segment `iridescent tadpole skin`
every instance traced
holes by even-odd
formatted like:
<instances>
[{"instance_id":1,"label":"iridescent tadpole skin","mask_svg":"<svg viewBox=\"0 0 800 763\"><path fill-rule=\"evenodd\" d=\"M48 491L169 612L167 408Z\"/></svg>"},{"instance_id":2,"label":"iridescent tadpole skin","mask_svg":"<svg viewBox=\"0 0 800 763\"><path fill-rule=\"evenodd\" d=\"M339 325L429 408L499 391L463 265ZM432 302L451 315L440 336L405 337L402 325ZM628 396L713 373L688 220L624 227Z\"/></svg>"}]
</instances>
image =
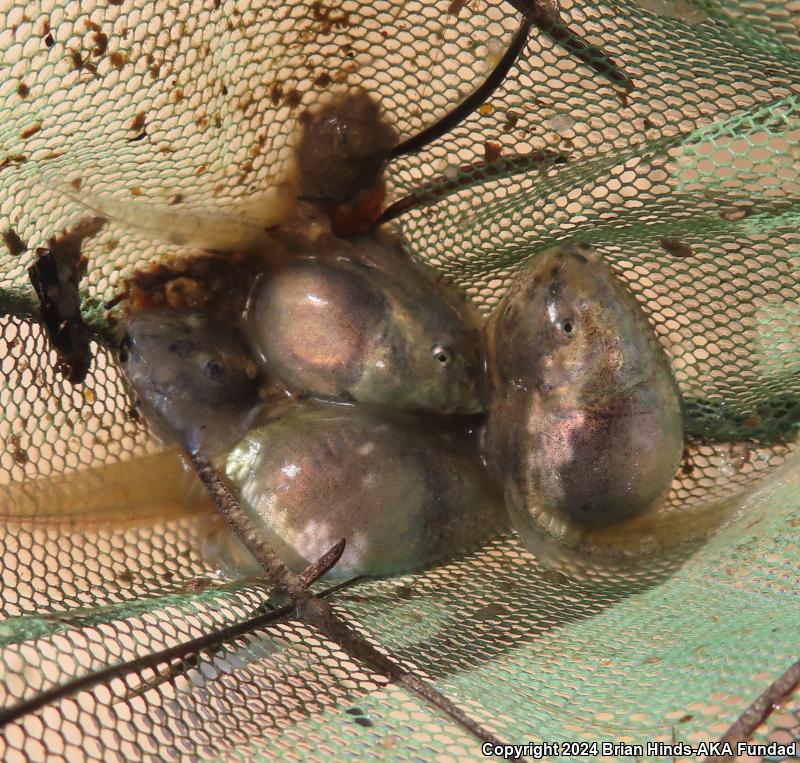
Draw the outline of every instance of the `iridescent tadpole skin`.
<instances>
[{"instance_id":1,"label":"iridescent tadpole skin","mask_svg":"<svg viewBox=\"0 0 800 763\"><path fill-rule=\"evenodd\" d=\"M373 404L387 404L399 409L445 413L474 413L485 409L485 360L482 333L474 310L444 285L436 282L429 272L395 250L374 239L362 239L352 243L333 241L310 256L300 252L292 263L265 274L255 288L248 309L249 333L267 371L296 393Z\"/></svg>"},{"instance_id":2,"label":"iridescent tadpole skin","mask_svg":"<svg viewBox=\"0 0 800 763\"><path fill-rule=\"evenodd\" d=\"M553 532L554 522L566 520L587 528L607 527L648 510L663 497L677 469L684 443L680 395L668 360L637 301L594 251L581 245L565 245L543 252L522 272L494 314L488 328L492 394L485 438L487 460L504 488L507 504L522 538L531 537L543 527Z\"/></svg>"},{"instance_id":3,"label":"iridescent tadpole skin","mask_svg":"<svg viewBox=\"0 0 800 763\"><path fill-rule=\"evenodd\" d=\"M241 332L203 314L166 309L149 309L133 313L123 321L124 332L120 345L120 360L124 373L140 402L146 417L166 439L176 439L190 451L211 455L233 444L245 430L258 405L258 371Z\"/></svg>"},{"instance_id":4,"label":"iridescent tadpole skin","mask_svg":"<svg viewBox=\"0 0 800 763\"><path fill-rule=\"evenodd\" d=\"M223 469L242 505L269 544L292 570L301 571L342 539L346 541L344 554L329 576L384 575L402 572L449 556L485 537L500 521L503 511L482 470L476 446L459 426L433 422L363 406L288 404L265 412L228 455Z\"/></svg>"}]
</instances>

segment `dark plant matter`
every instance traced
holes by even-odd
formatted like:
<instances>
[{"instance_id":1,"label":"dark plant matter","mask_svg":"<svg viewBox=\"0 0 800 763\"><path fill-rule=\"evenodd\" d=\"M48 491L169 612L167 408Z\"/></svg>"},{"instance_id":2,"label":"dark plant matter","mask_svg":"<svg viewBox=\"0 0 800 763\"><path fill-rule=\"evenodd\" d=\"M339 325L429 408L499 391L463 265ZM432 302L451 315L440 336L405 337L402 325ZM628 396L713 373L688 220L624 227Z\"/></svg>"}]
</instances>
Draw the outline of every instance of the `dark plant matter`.
<instances>
[{"instance_id":1,"label":"dark plant matter","mask_svg":"<svg viewBox=\"0 0 800 763\"><path fill-rule=\"evenodd\" d=\"M41 319L47 331L52 345L59 357L58 370L73 384L83 382L91 364L90 331L81 314L79 282L86 272L87 263L80 253L83 239L95 235L102 227L105 221L95 218L82 221L71 230L51 238L46 248L37 249L35 263L29 267L30 280L39 298Z\"/></svg>"}]
</instances>

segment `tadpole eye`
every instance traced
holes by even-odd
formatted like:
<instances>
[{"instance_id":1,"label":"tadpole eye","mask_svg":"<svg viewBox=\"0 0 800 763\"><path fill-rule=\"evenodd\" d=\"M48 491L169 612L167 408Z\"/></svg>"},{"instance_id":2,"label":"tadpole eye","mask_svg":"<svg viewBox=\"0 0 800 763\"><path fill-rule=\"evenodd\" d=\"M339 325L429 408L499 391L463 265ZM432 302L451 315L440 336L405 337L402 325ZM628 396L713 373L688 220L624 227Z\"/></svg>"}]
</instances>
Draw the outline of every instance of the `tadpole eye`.
<instances>
[{"instance_id":1,"label":"tadpole eye","mask_svg":"<svg viewBox=\"0 0 800 763\"><path fill-rule=\"evenodd\" d=\"M432 349L432 354L435 360L443 367L450 367L453 362L453 352L447 347L440 345L434 345Z\"/></svg>"},{"instance_id":2,"label":"tadpole eye","mask_svg":"<svg viewBox=\"0 0 800 763\"><path fill-rule=\"evenodd\" d=\"M204 368L204 373L210 380L215 381L219 380L221 378L223 371L221 364L216 361L212 360L207 362Z\"/></svg>"}]
</instances>

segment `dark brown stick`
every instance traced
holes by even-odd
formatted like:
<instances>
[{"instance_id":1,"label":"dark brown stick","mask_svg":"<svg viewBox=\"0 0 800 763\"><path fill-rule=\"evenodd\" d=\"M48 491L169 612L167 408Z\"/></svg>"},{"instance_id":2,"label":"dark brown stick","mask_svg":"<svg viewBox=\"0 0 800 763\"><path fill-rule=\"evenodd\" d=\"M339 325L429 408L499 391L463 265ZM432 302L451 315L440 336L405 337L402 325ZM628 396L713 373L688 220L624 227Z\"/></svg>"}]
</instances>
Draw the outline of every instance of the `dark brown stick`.
<instances>
[{"instance_id":1,"label":"dark brown stick","mask_svg":"<svg viewBox=\"0 0 800 763\"><path fill-rule=\"evenodd\" d=\"M244 513L236 499L221 479L214 468L207 460L196 454L188 454L193 466L217 507L234 531L266 573L269 581L295 601L306 593L306 587L300 577L289 570L279 558L262 539L250 518Z\"/></svg>"},{"instance_id":2,"label":"dark brown stick","mask_svg":"<svg viewBox=\"0 0 800 763\"><path fill-rule=\"evenodd\" d=\"M213 649L219 645L246 634L292 613L294 606L288 605L281 608L220 629L191 640L160 651L137 657L131 660L107 667L44 691L29 699L11 707L0 710L0 728L61 699L100 684L149 668L155 669L159 665L177 660L187 667L191 667L191 660L187 656L197 652ZM320 596L329 595L349 585L356 580L334 586L322 592ZM165 681L171 679L173 670L161 677ZM154 682L152 686L143 686L144 691L158 684Z\"/></svg>"},{"instance_id":3,"label":"dark brown stick","mask_svg":"<svg viewBox=\"0 0 800 763\"><path fill-rule=\"evenodd\" d=\"M343 553L345 548L345 540L342 539L319 559L304 570L298 577L302 586L307 589L337 564Z\"/></svg>"},{"instance_id":4,"label":"dark brown stick","mask_svg":"<svg viewBox=\"0 0 800 763\"><path fill-rule=\"evenodd\" d=\"M729 743L733 749L733 755L718 755L705 757L705 763L734 760L736 756L736 745L749 739L755 730L773 711L777 703L800 686L800 660L791 666L749 705L739 718L735 721L718 741L722 743Z\"/></svg>"}]
</instances>

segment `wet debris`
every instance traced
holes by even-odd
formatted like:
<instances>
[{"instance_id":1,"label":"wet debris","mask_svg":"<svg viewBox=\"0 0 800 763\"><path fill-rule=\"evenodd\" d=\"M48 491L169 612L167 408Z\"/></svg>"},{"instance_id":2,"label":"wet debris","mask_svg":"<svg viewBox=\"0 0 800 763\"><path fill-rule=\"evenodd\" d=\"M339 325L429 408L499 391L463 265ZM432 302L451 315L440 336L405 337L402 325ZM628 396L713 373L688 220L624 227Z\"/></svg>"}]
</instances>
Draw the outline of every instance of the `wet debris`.
<instances>
[{"instance_id":1,"label":"wet debris","mask_svg":"<svg viewBox=\"0 0 800 763\"><path fill-rule=\"evenodd\" d=\"M20 132L20 138L24 140L32 136L38 132L42 130L42 122L37 122L25 129Z\"/></svg>"},{"instance_id":2,"label":"wet debris","mask_svg":"<svg viewBox=\"0 0 800 763\"><path fill-rule=\"evenodd\" d=\"M96 235L105 223L103 218L85 218L72 229L50 239L46 248L37 248L35 261L28 269L30 279L40 302L41 319L51 344L59 358L57 370L73 384L84 382L92 360L90 346L91 332L81 316L79 283L86 271L86 261L81 252L83 239Z\"/></svg>"},{"instance_id":3,"label":"wet debris","mask_svg":"<svg viewBox=\"0 0 800 763\"><path fill-rule=\"evenodd\" d=\"M5 245L12 256L18 256L27 250L27 243L23 241L13 228L10 227L4 231L2 235Z\"/></svg>"},{"instance_id":4,"label":"wet debris","mask_svg":"<svg viewBox=\"0 0 800 763\"><path fill-rule=\"evenodd\" d=\"M664 237L659 240L660 246L669 254L675 257L684 258L689 257L693 255L693 251L692 247L679 239L668 237Z\"/></svg>"}]
</instances>

